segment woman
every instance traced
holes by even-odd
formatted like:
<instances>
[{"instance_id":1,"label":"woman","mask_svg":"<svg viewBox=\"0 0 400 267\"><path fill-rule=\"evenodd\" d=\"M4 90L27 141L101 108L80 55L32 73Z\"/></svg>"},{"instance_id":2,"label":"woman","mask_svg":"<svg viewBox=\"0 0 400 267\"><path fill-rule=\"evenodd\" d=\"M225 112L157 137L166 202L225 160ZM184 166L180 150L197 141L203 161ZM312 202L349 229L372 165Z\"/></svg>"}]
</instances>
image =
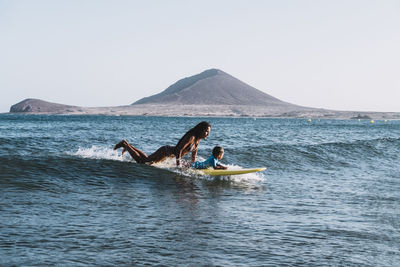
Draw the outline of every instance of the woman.
<instances>
[{"instance_id":1,"label":"woman","mask_svg":"<svg viewBox=\"0 0 400 267\"><path fill-rule=\"evenodd\" d=\"M207 122L203 121L198 124L187 132L178 142L175 146L170 146L168 145L160 147L159 149L152 154L148 156L140 150L134 147L125 140L123 140L114 146L114 150L115 150L121 147L123 148L122 155L126 150L137 163L153 163L161 161L168 157L172 156L176 156L176 165L179 167L181 164L181 158L189 152L192 152L192 164L196 161L197 149L201 139L206 139L210 133L211 125Z\"/></svg>"}]
</instances>

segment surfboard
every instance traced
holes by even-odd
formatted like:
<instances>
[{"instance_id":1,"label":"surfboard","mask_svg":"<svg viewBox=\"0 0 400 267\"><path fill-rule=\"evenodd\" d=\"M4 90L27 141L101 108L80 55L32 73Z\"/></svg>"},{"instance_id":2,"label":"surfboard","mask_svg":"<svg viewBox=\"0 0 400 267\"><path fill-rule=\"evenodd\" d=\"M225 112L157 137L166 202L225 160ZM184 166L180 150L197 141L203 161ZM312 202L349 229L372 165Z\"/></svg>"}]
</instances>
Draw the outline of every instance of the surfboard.
<instances>
[{"instance_id":1,"label":"surfboard","mask_svg":"<svg viewBox=\"0 0 400 267\"><path fill-rule=\"evenodd\" d=\"M198 170L200 173L212 176L223 176L234 175L245 174L249 173L258 172L266 170L265 166L261 168L254 168L240 169L232 170L226 169L228 170L218 169L211 169L213 168L205 169L200 169Z\"/></svg>"}]
</instances>

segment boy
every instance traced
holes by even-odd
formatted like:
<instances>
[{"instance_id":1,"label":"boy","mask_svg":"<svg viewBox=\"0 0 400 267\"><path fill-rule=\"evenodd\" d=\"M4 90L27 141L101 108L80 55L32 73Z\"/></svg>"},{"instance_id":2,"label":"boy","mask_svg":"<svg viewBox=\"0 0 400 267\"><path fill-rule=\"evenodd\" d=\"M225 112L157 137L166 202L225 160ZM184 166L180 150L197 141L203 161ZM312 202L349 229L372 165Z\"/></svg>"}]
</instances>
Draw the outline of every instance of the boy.
<instances>
[{"instance_id":1,"label":"boy","mask_svg":"<svg viewBox=\"0 0 400 267\"><path fill-rule=\"evenodd\" d=\"M215 146L212 152L212 155L206 160L202 162L198 161L192 163L192 167L198 169L205 169L211 167L212 167L215 169L227 169L227 167L219 164L219 160L221 160L222 159L224 154L224 150L223 148L219 146Z\"/></svg>"}]
</instances>

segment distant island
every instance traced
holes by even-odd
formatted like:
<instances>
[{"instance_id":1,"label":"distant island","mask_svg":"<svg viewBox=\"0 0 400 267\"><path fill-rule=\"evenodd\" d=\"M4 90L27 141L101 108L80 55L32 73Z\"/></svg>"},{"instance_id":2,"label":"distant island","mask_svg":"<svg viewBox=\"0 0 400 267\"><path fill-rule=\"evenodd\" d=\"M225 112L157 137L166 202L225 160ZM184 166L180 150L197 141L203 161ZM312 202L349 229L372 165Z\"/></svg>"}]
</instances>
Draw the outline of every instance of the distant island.
<instances>
[{"instance_id":1,"label":"distant island","mask_svg":"<svg viewBox=\"0 0 400 267\"><path fill-rule=\"evenodd\" d=\"M83 107L53 103L38 99L28 98L10 107L10 113L41 114L71 114L75 115L86 114L161 116L209 116L256 117L301 118L329 118L362 119L366 118L383 119L400 119L400 112L374 112L338 111L300 106L280 100L253 87L218 69L209 69L199 74L179 80L160 93L141 99L129 105L110 107Z\"/></svg>"}]
</instances>

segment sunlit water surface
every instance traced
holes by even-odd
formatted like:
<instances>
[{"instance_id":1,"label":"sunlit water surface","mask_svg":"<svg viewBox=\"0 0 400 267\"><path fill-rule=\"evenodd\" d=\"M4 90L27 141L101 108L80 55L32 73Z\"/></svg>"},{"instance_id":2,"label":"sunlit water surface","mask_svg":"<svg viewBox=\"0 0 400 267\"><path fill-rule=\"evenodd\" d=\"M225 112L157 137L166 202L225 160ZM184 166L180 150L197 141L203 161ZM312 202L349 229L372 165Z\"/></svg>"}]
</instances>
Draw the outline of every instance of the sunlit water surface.
<instances>
[{"instance_id":1,"label":"sunlit water surface","mask_svg":"<svg viewBox=\"0 0 400 267\"><path fill-rule=\"evenodd\" d=\"M270 266L289 265L394 266L400 263L400 121L378 121L328 120L236 118L182 118L83 116L46 116L0 115L0 265L8 266L81 265L165 265ZM135 164L127 152L123 157L111 148L124 137L135 146L149 153L163 145L174 145L185 132L202 120L208 120L212 125L210 137L199 144L199 159L207 158L216 144L225 147L225 155L221 162L231 168L268 167L266 171L260 173L218 178L196 175L186 170L176 170L173 159L153 166Z\"/></svg>"}]
</instances>

